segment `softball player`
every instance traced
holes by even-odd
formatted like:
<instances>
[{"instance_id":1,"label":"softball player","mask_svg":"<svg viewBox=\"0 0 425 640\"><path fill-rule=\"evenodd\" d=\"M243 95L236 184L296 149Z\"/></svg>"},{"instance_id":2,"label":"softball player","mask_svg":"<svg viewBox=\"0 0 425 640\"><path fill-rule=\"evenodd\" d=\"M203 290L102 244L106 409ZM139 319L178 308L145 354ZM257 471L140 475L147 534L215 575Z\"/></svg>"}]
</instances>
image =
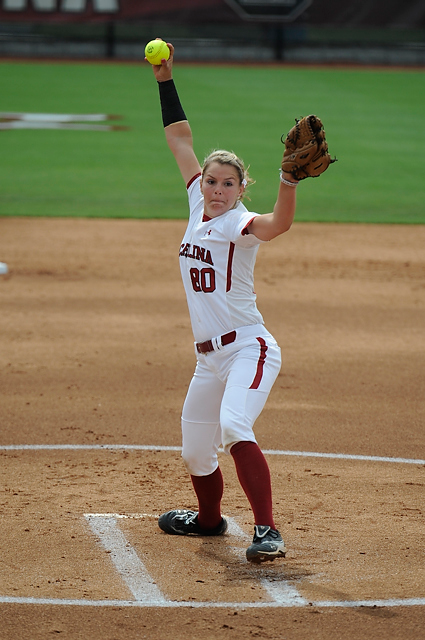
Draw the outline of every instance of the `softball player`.
<instances>
[{"instance_id":1,"label":"softball player","mask_svg":"<svg viewBox=\"0 0 425 640\"><path fill-rule=\"evenodd\" d=\"M160 516L158 525L167 534L212 536L225 534L228 525L221 513L223 482L217 454L220 444L233 458L239 480L253 511L255 524L253 541L246 553L248 561L259 562L285 556L285 545L273 519L271 481L267 462L256 441L253 426L263 408L281 366L280 348L263 323L263 319L257 308L253 284L253 271L259 245L287 231L294 220L296 183L290 174L282 174L276 203L272 213L260 215L248 211L241 201L250 179L241 159L232 153L220 149L208 156L201 167L194 153L191 130L177 93L172 76L174 47L169 43L170 59L152 67L158 84L165 135L187 187L190 214L187 229L180 247L180 265L194 337L197 364L184 404L182 415L182 456L189 472L198 502L198 511L174 509Z\"/></svg>"}]
</instances>

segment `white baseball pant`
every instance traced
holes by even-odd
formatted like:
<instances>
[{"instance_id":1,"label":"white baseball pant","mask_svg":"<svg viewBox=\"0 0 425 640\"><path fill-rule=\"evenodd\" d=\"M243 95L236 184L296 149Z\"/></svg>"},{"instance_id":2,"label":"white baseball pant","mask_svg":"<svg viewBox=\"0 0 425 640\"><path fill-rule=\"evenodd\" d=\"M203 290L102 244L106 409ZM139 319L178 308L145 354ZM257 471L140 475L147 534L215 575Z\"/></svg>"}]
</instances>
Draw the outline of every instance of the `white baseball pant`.
<instances>
[{"instance_id":1,"label":"white baseball pant","mask_svg":"<svg viewBox=\"0 0 425 640\"><path fill-rule=\"evenodd\" d=\"M237 329L236 341L222 348L220 340L213 340L216 347L220 344L219 349L206 354L197 354L197 365L184 404L182 414L182 456L190 474L197 476L204 476L213 473L218 467L218 450L221 443L228 454L232 445L241 441L257 442L252 428L264 406L281 366L281 354L280 349L272 335L260 324Z\"/></svg>"}]
</instances>

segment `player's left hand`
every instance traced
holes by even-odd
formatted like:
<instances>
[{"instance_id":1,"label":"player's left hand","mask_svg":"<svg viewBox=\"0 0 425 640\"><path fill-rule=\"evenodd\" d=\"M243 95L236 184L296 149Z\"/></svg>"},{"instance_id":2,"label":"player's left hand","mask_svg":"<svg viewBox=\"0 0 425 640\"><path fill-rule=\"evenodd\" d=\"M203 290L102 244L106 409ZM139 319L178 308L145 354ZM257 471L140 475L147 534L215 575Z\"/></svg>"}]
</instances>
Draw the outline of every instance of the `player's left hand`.
<instances>
[{"instance_id":1,"label":"player's left hand","mask_svg":"<svg viewBox=\"0 0 425 640\"><path fill-rule=\"evenodd\" d=\"M281 167L283 172L291 174L296 180L300 180L310 177L316 177L322 174L337 158L332 159L329 153L322 122L316 115L310 115L298 120L296 118L296 124L288 133L285 139L280 138L285 145L285 149Z\"/></svg>"}]
</instances>

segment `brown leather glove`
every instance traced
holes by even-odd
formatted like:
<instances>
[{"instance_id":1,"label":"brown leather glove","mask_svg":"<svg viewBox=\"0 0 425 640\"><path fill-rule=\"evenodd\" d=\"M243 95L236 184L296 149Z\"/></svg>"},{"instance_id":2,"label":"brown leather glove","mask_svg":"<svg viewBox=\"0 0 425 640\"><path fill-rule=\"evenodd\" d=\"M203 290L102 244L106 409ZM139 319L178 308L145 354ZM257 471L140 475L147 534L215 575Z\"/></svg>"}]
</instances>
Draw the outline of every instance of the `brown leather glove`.
<instances>
[{"instance_id":1,"label":"brown leather glove","mask_svg":"<svg viewBox=\"0 0 425 640\"><path fill-rule=\"evenodd\" d=\"M296 124L288 133L285 139L281 138L282 142L286 145L281 166L283 172L290 173L296 180L300 180L310 177L316 177L322 174L331 164L337 160L330 157L323 127L322 121L315 115L310 115L296 120Z\"/></svg>"}]
</instances>

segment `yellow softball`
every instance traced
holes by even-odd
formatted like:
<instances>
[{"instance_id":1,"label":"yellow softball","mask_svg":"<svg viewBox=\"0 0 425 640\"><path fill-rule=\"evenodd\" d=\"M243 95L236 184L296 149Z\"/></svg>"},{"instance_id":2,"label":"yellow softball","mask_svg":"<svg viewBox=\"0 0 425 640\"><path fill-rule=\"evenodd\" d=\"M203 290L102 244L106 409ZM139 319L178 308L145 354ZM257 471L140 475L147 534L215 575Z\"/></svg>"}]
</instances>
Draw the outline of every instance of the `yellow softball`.
<instances>
[{"instance_id":1,"label":"yellow softball","mask_svg":"<svg viewBox=\"0 0 425 640\"><path fill-rule=\"evenodd\" d=\"M170 55L170 51L166 43L162 40L157 39L149 42L148 43L145 48L145 56L148 62L153 65L160 65L162 59L168 60Z\"/></svg>"}]
</instances>

